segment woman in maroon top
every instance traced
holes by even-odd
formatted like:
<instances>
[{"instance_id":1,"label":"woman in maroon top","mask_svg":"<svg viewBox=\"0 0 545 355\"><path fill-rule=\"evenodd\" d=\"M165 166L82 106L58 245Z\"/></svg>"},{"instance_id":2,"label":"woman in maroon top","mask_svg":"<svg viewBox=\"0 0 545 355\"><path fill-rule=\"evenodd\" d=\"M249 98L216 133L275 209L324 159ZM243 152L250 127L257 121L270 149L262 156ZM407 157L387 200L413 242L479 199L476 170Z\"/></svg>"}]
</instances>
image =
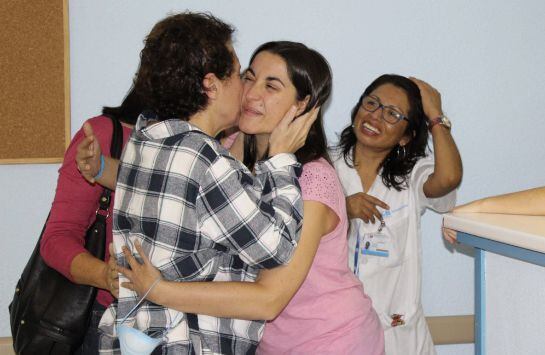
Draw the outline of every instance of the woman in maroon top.
<instances>
[{"instance_id":1,"label":"woman in maroon top","mask_svg":"<svg viewBox=\"0 0 545 355\"><path fill-rule=\"evenodd\" d=\"M86 137L81 128L73 138L65 154L62 166L60 167L55 196L46 228L41 241L41 255L46 263L76 284L90 285L99 288L94 306L92 317L84 342L77 353L84 354L94 354L98 353L96 336L98 323L105 309L113 301L112 290L108 282L108 269L109 249L105 254L105 261L95 258L84 247L84 241L86 230L93 221L103 187L97 184L91 184L84 179L78 170L75 159L78 144ZM131 89L119 107L104 107L101 116L93 117L87 121L91 126L98 142L104 150L104 154L109 153L113 131L112 122L107 116L118 119L122 123L123 131L123 145L125 145L134 124L143 107L143 102L137 98ZM111 214L107 219L107 231L106 240L108 246L112 240ZM115 196L112 192L112 201Z\"/></svg>"}]
</instances>

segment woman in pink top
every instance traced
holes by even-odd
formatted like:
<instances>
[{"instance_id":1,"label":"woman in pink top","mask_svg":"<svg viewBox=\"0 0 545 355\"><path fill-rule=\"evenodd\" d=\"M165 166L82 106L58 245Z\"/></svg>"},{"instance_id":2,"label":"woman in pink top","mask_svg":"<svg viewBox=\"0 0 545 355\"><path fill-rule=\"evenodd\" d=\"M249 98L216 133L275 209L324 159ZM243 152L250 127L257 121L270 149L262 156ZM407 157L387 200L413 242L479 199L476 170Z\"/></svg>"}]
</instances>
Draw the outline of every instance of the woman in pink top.
<instances>
[{"instance_id":1,"label":"woman in pink top","mask_svg":"<svg viewBox=\"0 0 545 355\"><path fill-rule=\"evenodd\" d=\"M338 223L334 229L321 237L312 265L305 280L291 300L278 317L266 325L264 334L257 353L270 354L290 353L295 354L383 354L383 335L376 315L371 305L371 300L364 294L362 284L347 267L347 241L346 237L348 224L343 192L334 169L323 157L304 165L300 182L304 201L318 203L333 211L338 218ZM306 209L304 224L308 215Z\"/></svg>"},{"instance_id":2,"label":"woman in pink top","mask_svg":"<svg viewBox=\"0 0 545 355\"><path fill-rule=\"evenodd\" d=\"M258 320L268 320L257 352L267 354L384 354L383 332L370 300L364 293L361 283L347 267L347 217L343 191L327 154L327 145L320 114L310 129L306 144L295 154L303 166L300 182L304 201L304 220L301 238L292 260L288 265L261 271L257 282L194 282L188 283L160 281L147 296L150 301L185 312L203 314L219 317ZM224 144L231 146L231 152L251 169L256 161L267 155L267 144L270 134L289 109L300 115L328 100L331 88L331 73L327 61L317 52L299 43L289 42L269 42L259 47L252 56L249 67L243 75L244 88L239 129L245 133ZM142 295L161 274L143 256L144 264L140 265L127 253L132 270L119 268L132 282L121 286L133 289Z\"/></svg>"}]
</instances>

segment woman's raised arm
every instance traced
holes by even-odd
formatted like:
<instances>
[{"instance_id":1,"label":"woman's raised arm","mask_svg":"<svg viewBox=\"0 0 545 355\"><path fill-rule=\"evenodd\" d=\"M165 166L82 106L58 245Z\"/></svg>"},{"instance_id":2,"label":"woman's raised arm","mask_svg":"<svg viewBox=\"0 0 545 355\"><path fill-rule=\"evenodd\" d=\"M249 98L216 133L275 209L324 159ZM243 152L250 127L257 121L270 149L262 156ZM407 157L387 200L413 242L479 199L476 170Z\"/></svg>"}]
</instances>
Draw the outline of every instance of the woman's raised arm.
<instances>
[{"instance_id":1,"label":"woman's raised arm","mask_svg":"<svg viewBox=\"0 0 545 355\"><path fill-rule=\"evenodd\" d=\"M441 197L453 190L460 184L462 177L462 161L458 149L449 129L439 124L432 126L431 132L433 143L433 147L435 158L435 166L434 171L428 178L423 187L426 197L431 198ZM420 89L424 111L427 117L431 120L443 115L441 99L440 93L434 88L426 82L414 78L410 78Z\"/></svg>"}]
</instances>

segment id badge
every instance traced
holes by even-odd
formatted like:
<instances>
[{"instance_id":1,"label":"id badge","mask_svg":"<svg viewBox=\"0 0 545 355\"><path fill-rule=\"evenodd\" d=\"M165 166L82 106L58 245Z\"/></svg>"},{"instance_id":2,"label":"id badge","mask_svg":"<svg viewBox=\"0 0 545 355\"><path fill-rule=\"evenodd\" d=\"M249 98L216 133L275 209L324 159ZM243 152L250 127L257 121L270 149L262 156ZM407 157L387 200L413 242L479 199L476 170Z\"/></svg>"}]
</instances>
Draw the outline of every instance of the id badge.
<instances>
[{"instance_id":1,"label":"id badge","mask_svg":"<svg viewBox=\"0 0 545 355\"><path fill-rule=\"evenodd\" d=\"M363 255L370 255L382 257L389 257L389 247L390 243L389 236L380 232L376 232L372 233L365 233L360 243L361 253Z\"/></svg>"},{"instance_id":2,"label":"id badge","mask_svg":"<svg viewBox=\"0 0 545 355\"><path fill-rule=\"evenodd\" d=\"M354 268L353 268L355 276L359 276L359 270L360 262L364 264L368 261L364 258L360 261L360 257L365 255L383 257L389 257L389 253L390 237L387 235L377 231L372 233L365 233L362 237L359 233L357 234L355 250L354 257Z\"/></svg>"}]
</instances>

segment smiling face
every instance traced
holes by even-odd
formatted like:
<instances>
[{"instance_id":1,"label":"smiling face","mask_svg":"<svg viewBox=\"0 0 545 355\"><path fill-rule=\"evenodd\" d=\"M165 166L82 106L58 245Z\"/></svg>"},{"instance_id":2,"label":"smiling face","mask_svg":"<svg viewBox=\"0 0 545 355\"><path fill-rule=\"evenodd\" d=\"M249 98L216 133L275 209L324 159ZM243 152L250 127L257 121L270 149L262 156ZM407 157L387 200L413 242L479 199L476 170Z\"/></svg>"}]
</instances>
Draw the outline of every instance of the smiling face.
<instances>
[{"instance_id":1,"label":"smiling face","mask_svg":"<svg viewBox=\"0 0 545 355\"><path fill-rule=\"evenodd\" d=\"M405 133L409 122L402 120L395 124L388 123L381 118L384 108L380 108L373 112L368 112L360 106L354 120L354 132L358 141L357 144L365 148L369 148L376 151L389 152L398 144L403 146L409 142L410 138ZM378 87L368 95L377 99L385 106L391 106L404 115L408 116L410 108L409 100L404 90L391 84L385 84Z\"/></svg>"},{"instance_id":2,"label":"smiling face","mask_svg":"<svg viewBox=\"0 0 545 355\"><path fill-rule=\"evenodd\" d=\"M297 104L301 107L303 106L296 98L297 94L296 89L290 79L284 59L278 55L266 51L262 51L256 56L243 76L243 94L241 108L241 114L239 124L239 129L246 134L270 134L280 121L292 105ZM302 108L297 111L302 111Z\"/></svg>"}]
</instances>

